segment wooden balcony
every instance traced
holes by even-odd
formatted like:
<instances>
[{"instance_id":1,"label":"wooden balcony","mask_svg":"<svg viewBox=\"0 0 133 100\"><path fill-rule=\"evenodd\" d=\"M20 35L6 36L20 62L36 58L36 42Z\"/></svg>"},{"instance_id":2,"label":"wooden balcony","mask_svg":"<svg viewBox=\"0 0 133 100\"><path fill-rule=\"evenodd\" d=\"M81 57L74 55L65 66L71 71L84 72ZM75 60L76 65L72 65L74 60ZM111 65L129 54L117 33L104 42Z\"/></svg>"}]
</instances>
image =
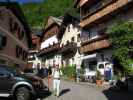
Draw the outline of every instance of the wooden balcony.
<instances>
[{"instance_id":1,"label":"wooden balcony","mask_svg":"<svg viewBox=\"0 0 133 100\"><path fill-rule=\"evenodd\" d=\"M80 0L79 5L80 7L87 3L88 4L90 4L96 0Z\"/></svg>"},{"instance_id":2,"label":"wooden balcony","mask_svg":"<svg viewBox=\"0 0 133 100\"><path fill-rule=\"evenodd\" d=\"M51 53L57 53L57 52L60 48L60 43L55 44L51 45L50 46L41 50L38 54L38 56L49 55Z\"/></svg>"},{"instance_id":3,"label":"wooden balcony","mask_svg":"<svg viewBox=\"0 0 133 100\"><path fill-rule=\"evenodd\" d=\"M92 25L95 23L97 23L111 15L119 10L124 7L131 3L133 3L133 0L117 0L116 2L112 3L109 5L104 7L98 11L91 15L90 15L84 19L82 21L81 19L80 26L84 28Z\"/></svg>"},{"instance_id":4,"label":"wooden balcony","mask_svg":"<svg viewBox=\"0 0 133 100\"><path fill-rule=\"evenodd\" d=\"M88 41L89 42L82 43L82 46L80 48L80 53L87 53L92 52L97 50L106 48L110 47L110 43L108 39L108 38L103 37L99 37L99 38Z\"/></svg>"},{"instance_id":5,"label":"wooden balcony","mask_svg":"<svg viewBox=\"0 0 133 100\"><path fill-rule=\"evenodd\" d=\"M77 47L77 44L73 42L69 42L71 43L67 43L66 45L62 46L61 51L61 53L71 53L75 51Z\"/></svg>"}]
</instances>

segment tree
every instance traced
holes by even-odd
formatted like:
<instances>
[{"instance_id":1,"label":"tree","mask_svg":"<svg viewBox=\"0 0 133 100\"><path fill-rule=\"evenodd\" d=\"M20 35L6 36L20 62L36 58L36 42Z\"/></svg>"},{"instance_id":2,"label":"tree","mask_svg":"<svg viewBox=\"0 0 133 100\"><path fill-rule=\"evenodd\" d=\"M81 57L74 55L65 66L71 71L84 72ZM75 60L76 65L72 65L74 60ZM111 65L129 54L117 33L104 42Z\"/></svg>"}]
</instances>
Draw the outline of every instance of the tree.
<instances>
[{"instance_id":1,"label":"tree","mask_svg":"<svg viewBox=\"0 0 133 100\"><path fill-rule=\"evenodd\" d=\"M113 55L117 60L118 58L119 63L123 66L125 72L127 72L129 74L133 73L133 68L131 67L133 63L133 59L131 55L132 55L133 51L133 44L132 46L133 38L133 23L131 22L117 22L118 23L114 23L112 26L108 27L107 32L108 33L109 33L110 40L112 44L113 48Z\"/></svg>"},{"instance_id":2,"label":"tree","mask_svg":"<svg viewBox=\"0 0 133 100\"><path fill-rule=\"evenodd\" d=\"M42 27L46 21L48 17L49 16L53 16L57 17L62 16L67 12L71 13L72 14L77 16L78 15L76 9L74 9L73 4L73 0L45 0L45 2L41 3L33 3L23 4L22 7L23 10L25 15L28 20L28 23L29 21L31 27Z\"/></svg>"}]
</instances>

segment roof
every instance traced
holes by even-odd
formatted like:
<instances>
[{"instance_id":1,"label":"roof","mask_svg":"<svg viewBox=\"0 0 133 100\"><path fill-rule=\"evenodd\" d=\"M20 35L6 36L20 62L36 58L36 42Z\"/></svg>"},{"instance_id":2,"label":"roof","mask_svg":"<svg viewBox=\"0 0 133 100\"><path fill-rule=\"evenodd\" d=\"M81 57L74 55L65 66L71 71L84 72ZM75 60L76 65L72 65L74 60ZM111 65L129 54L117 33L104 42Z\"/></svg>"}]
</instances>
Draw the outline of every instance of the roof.
<instances>
[{"instance_id":1,"label":"roof","mask_svg":"<svg viewBox=\"0 0 133 100\"><path fill-rule=\"evenodd\" d=\"M44 27L45 30L53 24L55 23L56 24L60 26L62 22L62 20L58 18L51 16L49 16L46 24L45 25L45 29Z\"/></svg>"},{"instance_id":2,"label":"roof","mask_svg":"<svg viewBox=\"0 0 133 100\"><path fill-rule=\"evenodd\" d=\"M54 25L61 26L62 22L62 16L57 18L52 16L49 16L47 20L47 24L46 22L45 27L42 32L43 32L42 35L42 40L43 38L44 37L46 32L51 29Z\"/></svg>"},{"instance_id":3,"label":"roof","mask_svg":"<svg viewBox=\"0 0 133 100\"><path fill-rule=\"evenodd\" d=\"M64 33L66 28L70 23L78 27L79 27L78 24L80 21L81 20L77 17L71 15L67 13L66 13L63 18L62 25L61 23L60 31L58 35L58 38L62 38L62 37Z\"/></svg>"},{"instance_id":4,"label":"roof","mask_svg":"<svg viewBox=\"0 0 133 100\"><path fill-rule=\"evenodd\" d=\"M11 10L12 12L18 19L22 24L24 28L25 32L26 30L26 35L29 48L30 48L32 43L30 33L31 35L31 31L28 24L23 12L21 8L17 2L0 2L0 6L6 6L6 8Z\"/></svg>"}]
</instances>

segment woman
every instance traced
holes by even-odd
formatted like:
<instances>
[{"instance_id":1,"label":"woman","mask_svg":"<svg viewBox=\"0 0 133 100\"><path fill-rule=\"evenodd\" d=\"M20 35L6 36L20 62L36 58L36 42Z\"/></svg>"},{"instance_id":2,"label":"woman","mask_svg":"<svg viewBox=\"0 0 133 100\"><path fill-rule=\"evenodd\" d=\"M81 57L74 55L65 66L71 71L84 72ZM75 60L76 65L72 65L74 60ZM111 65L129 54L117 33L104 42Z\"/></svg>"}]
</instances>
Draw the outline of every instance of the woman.
<instances>
[{"instance_id":1,"label":"woman","mask_svg":"<svg viewBox=\"0 0 133 100\"><path fill-rule=\"evenodd\" d=\"M48 88L50 89L52 82L52 70L50 66L48 69Z\"/></svg>"}]
</instances>

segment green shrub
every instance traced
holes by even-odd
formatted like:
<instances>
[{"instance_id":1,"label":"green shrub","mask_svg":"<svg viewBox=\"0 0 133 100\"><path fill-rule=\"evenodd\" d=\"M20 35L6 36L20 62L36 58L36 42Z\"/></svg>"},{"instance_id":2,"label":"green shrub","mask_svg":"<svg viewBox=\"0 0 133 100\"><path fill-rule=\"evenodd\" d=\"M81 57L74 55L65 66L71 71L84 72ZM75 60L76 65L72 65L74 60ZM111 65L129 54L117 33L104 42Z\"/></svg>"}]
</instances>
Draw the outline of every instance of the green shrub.
<instances>
[{"instance_id":1,"label":"green shrub","mask_svg":"<svg viewBox=\"0 0 133 100\"><path fill-rule=\"evenodd\" d=\"M63 67L62 70L64 76L70 78L75 78L76 76L76 66L74 65L71 66L70 64L69 66Z\"/></svg>"}]
</instances>

